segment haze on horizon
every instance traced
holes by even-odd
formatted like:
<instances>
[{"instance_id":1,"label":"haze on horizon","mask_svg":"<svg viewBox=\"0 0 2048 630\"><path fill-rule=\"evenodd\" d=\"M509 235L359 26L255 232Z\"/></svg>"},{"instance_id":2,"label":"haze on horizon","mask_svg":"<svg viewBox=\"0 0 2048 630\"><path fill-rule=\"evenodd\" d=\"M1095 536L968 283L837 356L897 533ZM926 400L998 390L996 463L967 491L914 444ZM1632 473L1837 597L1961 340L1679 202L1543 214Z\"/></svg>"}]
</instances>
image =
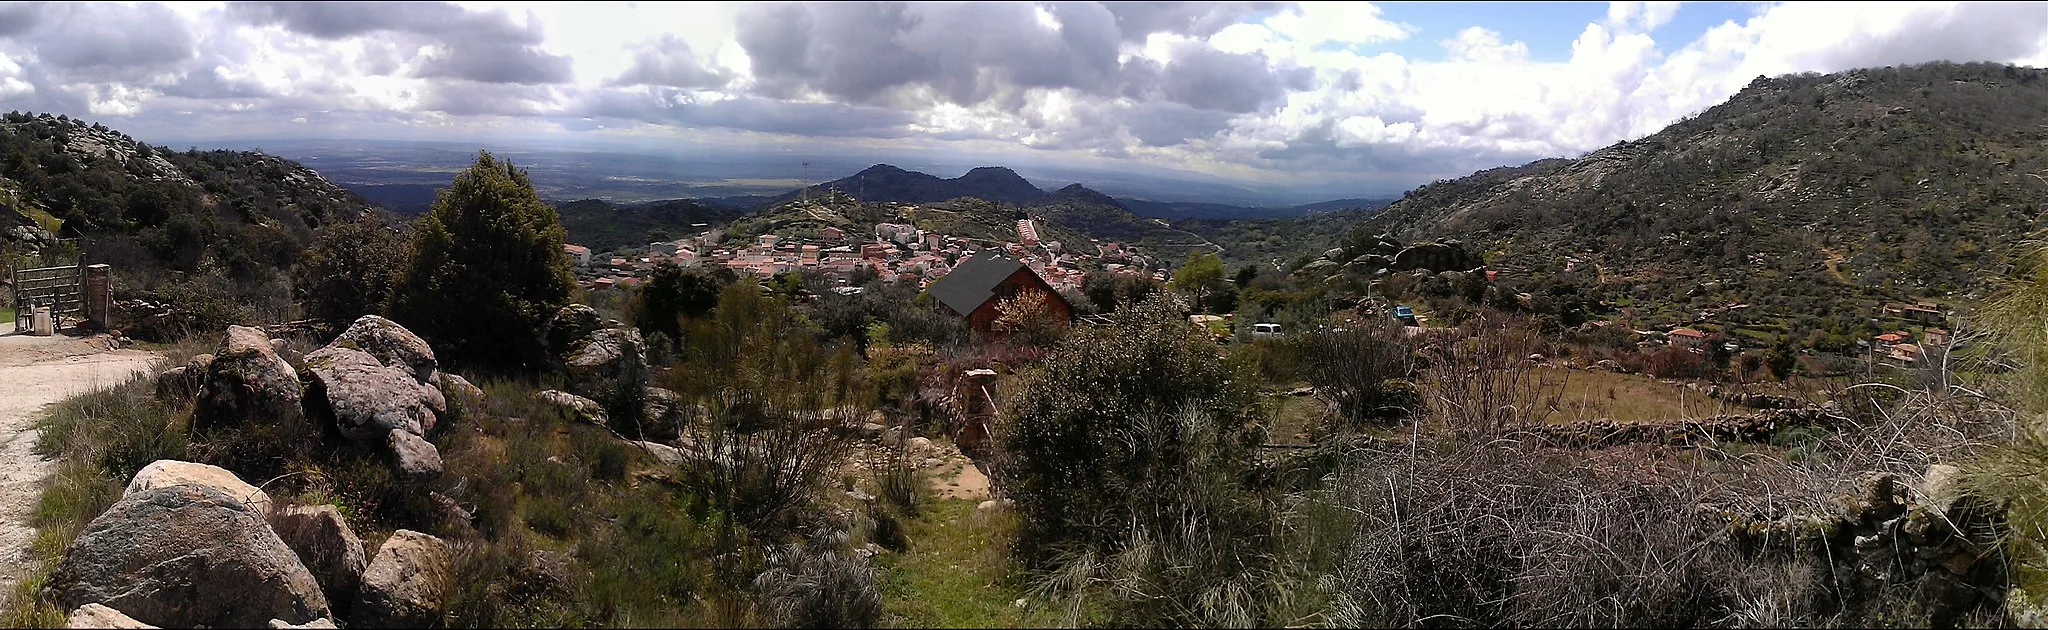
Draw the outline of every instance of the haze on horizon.
<instances>
[{"instance_id":1,"label":"haze on horizon","mask_svg":"<svg viewBox=\"0 0 2048 630\"><path fill-rule=\"evenodd\" d=\"M255 3L0 3L0 109L61 113L105 123L151 143L219 146L284 139L431 140L665 153L924 157L943 178L982 165L1204 177L1255 189L1298 188L1345 194L1394 194L1428 181L1546 157L1570 156L1649 133L1721 101L1757 77L1945 60L2048 66L2048 3L1172 3Z\"/></svg>"}]
</instances>

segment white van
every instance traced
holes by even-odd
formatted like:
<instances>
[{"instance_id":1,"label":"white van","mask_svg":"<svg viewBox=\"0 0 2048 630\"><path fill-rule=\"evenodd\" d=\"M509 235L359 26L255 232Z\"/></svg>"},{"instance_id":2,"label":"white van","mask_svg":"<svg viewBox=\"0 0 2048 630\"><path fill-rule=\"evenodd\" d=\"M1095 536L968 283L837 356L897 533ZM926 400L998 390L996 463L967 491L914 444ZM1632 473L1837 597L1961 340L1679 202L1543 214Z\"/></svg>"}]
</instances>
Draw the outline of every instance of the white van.
<instances>
[{"instance_id":1,"label":"white van","mask_svg":"<svg viewBox=\"0 0 2048 630\"><path fill-rule=\"evenodd\" d=\"M1255 323L1251 335L1254 338L1278 337L1282 336L1280 325L1276 323Z\"/></svg>"}]
</instances>

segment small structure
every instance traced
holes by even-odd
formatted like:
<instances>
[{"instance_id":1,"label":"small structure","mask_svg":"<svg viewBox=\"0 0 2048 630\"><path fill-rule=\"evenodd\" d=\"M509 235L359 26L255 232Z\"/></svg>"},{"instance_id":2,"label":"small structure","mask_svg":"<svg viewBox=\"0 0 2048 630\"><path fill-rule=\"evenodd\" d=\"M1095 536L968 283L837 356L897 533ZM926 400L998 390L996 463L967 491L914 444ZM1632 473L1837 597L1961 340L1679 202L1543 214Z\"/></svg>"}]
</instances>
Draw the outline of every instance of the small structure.
<instances>
[{"instance_id":1,"label":"small structure","mask_svg":"<svg viewBox=\"0 0 2048 630\"><path fill-rule=\"evenodd\" d=\"M1026 265L993 251L984 251L953 266L949 274L930 285L926 291L955 314L967 318L970 327L979 332L989 333L998 314L996 307L1001 300L1013 297L1028 289L1035 289L1044 295L1048 312L1058 322L1063 324L1071 320L1072 308L1054 288Z\"/></svg>"},{"instance_id":2,"label":"small structure","mask_svg":"<svg viewBox=\"0 0 2048 630\"><path fill-rule=\"evenodd\" d=\"M578 267L588 267L591 262L591 252L589 248L584 246L572 244L564 244L564 250Z\"/></svg>"},{"instance_id":3,"label":"small structure","mask_svg":"<svg viewBox=\"0 0 2048 630\"><path fill-rule=\"evenodd\" d=\"M1704 343L1708 335L1701 331L1684 327L1670 331L1669 336L1674 344L1686 347L1697 347Z\"/></svg>"},{"instance_id":4,"label":"small structure","mask_svg":"<svg viewBox=\"0 0 2048 630\"><path fill-rule=\"evenodd\" d=\"M1923 340L1925 345L1937 347L1947 346L1951 341L1951 335L1949 331L1939 328L1928 328L1923 331Z\"/></svg>"}]
</instances>

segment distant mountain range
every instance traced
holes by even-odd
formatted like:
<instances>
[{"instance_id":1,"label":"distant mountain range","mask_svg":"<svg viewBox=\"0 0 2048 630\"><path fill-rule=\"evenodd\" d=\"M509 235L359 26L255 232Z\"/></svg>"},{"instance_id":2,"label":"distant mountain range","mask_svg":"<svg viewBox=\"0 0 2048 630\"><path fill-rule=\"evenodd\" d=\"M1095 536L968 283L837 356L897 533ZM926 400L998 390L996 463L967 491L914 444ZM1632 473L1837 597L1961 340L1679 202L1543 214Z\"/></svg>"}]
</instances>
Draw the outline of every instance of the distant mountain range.
<instances>
[{"instance_id":1,"label":"distant mountain range","mask_svg":"<svg viewBox=\"0 0 2048 630\"><path fill-rule=\"evenodd\" d=\"M973 168L960 177L948 179L887 164L876 164L853 175L808 187L813 194L825 191L838 191L864 201L916 203L928 203L966 197L1023 207L1039 204L1056 195L1038 188L1009 168L989 166ZM1138 216L1171 219L1209 219L1272 218L1307 215L1332 210L1384 207L1393 200L1342 199L1285 207L1253 207L1215 203L1162 201L1110 196L1083 188L1096 197L1095 203L1111 202ZM767 199L763 206L773 206L800 198L806 189L799 189Z\"/></svg>"}]
</instances>

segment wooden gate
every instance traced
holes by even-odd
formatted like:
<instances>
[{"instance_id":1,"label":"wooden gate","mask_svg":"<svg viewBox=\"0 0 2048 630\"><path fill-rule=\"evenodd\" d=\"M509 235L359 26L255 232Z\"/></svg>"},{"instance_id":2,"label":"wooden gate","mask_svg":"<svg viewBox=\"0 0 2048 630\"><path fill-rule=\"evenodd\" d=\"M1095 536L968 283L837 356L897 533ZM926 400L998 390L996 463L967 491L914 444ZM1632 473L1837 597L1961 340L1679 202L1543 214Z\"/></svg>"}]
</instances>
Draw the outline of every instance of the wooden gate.
<instances>
[{"instance_id":1,"label":"wooden gate","mask_svg":"<svg viewBox=\"0 0 2048 630\"><path fill-rule=\"evenodd\" d=\"M14 296L16 330L26 329L30 324L34 307L50 307L53 319L69 315L80 318L84 315L83 284L83 267L75 264L70 266L27 268L11 268L10 275Z\"/></svg>"}]
</instances>

